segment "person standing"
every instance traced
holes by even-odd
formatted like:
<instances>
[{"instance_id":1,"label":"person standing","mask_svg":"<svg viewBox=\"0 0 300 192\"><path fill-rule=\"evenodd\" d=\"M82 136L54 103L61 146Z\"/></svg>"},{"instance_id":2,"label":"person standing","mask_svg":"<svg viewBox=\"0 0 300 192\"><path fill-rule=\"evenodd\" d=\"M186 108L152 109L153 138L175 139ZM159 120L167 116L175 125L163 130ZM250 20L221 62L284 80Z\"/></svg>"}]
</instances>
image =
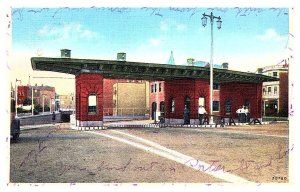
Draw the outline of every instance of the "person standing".
<instances>
[{"instance_id":1,"label":"person standing","mask_svg":"<svg viewBox=\"0 0 300 192\"><path fill-rule=\"evenodd\" d=\"M247 106L245 106L244 109L245 118L245 122L250 122L250 115L249 110Z\"/></svg>"},{"instance_id":2,"label":"person standing","mask_svg":"<svg viewBox=\"0 0 300 192\"><path fill-rule=\"evenodd\" d=\"M52 114L52 121L54 125L56 119L56 115L54 111Z\"/></svg>"},{"instance_id":3,"label":"person standing","mask_svg":"<svg viewBox=\"0 0 300 192\"><path fill-rule=\"evenodd\" d=\"M201 104L198 109L199 124L202 125L203 123L202 122L204 118L204 115L207 114L206 110L205 109Z\"/></svg>"},{"instance_id":4,"label":"person standing","mask_svg":"<svg viewBox=\"0 0 300 192\"><path fill-rule=\"evenodd\" d=\"M190 112L187 106L188 105L185 105L184 112L183 116L184 114L184 125L190 124Z\"/></svg>"},{"instance_id":5,"label":"person standing","mask_svg":"<svg viewBox=\"0 0 300 192\"><path fill-rule=\"evenodd\" d=\"M238 122L241 123L242 121L243 112L243 108L241 105L237 110L236 112L238 116Z\"/></svg>"}]
</instances>

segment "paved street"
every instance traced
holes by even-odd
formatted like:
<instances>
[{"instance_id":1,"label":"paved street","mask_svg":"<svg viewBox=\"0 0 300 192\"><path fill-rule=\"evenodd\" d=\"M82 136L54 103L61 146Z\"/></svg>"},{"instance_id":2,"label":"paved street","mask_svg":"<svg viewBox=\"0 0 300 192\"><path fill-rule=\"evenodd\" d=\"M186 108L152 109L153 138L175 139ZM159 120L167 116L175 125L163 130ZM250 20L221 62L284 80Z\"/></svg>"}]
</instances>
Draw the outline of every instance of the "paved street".
<instances>
[{"instance_id":1,"label":"paved street","mask_svg":"<svg viewBox=\"0 0 300 192\"><path fill-rule=\"evenodd\" d=\"M47 183L58 182L77 183L81 182L108 183L143 183L182 182L186 183L245 182L288 182L288 155L293 151L288 146L288 126L285 122L273 125L234 127L227 127L223 129L165 128L148 128L114 129L91 131L80 131L70 129L69 124L46 125L32 129L23 129L19 143L11 143L11 161L10 178L11 182Z\"/></svg>"}]
</instances>

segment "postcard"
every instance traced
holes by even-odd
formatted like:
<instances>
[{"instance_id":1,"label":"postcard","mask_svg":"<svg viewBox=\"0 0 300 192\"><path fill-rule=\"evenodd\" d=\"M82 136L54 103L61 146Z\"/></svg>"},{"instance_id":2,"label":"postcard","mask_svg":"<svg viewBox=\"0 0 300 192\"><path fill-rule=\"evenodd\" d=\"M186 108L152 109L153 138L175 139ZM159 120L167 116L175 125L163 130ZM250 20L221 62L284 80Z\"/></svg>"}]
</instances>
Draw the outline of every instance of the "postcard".
<instances>
[{"instance_id":1,"label":"postcard","mask_svg":"<svg viewBox=\"0 0 300 192\"><path fill-rule=\"evenodd\" d=\"M211 190L260 190L268 188L274 190L283 189L289 191L295 188L296 149L295 92L295 9L292 5L244 6L193 3L183 4L140 4L126 5L121 4L82 4L74 6L52 6L39 4L31 6L13 4L4 11L5 63L4 68L7 96L3 100L6 107L5 136L3 145L5 161L3 186L9 191L61 188L81 191L82 189L101 190Z\"/></svg>"}]
</instances>

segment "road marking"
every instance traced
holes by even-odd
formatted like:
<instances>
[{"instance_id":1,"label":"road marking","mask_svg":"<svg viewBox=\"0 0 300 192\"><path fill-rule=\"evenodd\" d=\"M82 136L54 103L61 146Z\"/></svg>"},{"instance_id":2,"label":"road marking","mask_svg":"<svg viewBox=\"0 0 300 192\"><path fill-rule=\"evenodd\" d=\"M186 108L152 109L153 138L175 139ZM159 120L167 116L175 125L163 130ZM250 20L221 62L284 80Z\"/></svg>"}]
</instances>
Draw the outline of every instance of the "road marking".
<instances>
[{"instance_id":1,"label":"road marking","mask_svg":"<svg viewBox=\"0 0 300 192\"><path fill-rule=\"evenodd\" d=\"M116 140L146 151L166 158L177 162L201 172L208 174L228 182L235 183L251 183L251 182L243 178L227 172L222 171L224 170L210 171L206 171L209 170L213 170L218 168L213 166L211 165L213 164L209 164L203 161L201 161L190 156L185 155L176 151L169 149L158 144L154 142L125 133L114 131L114 132L122 134L135 139L136 141L140 141L145 144L138 143L124 138L123 138L99 132L91 131L87 131L85 132L90 133ZM186 162L190 162L193 161L197 162L197 166ZM199 165L201 168L203 169L199 169Z\"/></svg>"}]
</instances>

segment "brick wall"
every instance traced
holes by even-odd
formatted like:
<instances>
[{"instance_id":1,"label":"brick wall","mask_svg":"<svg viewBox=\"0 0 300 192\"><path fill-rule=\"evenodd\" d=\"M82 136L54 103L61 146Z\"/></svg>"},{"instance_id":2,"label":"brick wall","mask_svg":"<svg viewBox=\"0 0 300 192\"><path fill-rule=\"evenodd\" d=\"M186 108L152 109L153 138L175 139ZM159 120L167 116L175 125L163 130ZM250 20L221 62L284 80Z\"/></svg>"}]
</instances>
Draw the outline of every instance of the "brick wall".
<instances>
[{"instance_id":1,"label":"brick wall","mask_svg":"<svg viewBox=\"0 0 300 192\"><path fill-rule=\"evenodd\" d=\"M103 79L103 93L104 91L103 98L103 103L104 115L108 116L109 115L113 115L113 110L114 106L113 99L113 86L117 83L126 83L145 84L145 82L147 87L149 86L147 81L136 81L124 79ZM147 102L146 107L149 108L149 102L148 104L149 98L149 92L147 88L146 93L146 100Z\"/></svg>"},{"instance_id":2,"label":"brick wall","mask_svg":"<svg viewBox=\"0 0 300 192\"><path fill-rule=\"evenodd\" d=\"M236 111L239 107L245 105L247 101L250 103L250 113L252 117L256 117L259 118L261 117L262 97L262 84L246 83L223 83L220 87L220 115L225 116L225 115L230 116L234 116L232 117L237 118ZM231 100L231 113L226 113L225 108L225 103L227 99Z\"/></svg>"},{"instance_id":3,"label":"brick wall","mask_svg":"<svg viewBox=\"0 0 300 192\"><path fill-rule=\"evenodd\" d=\"M279 112L281 116L288 116L288 85L288 73L280 73L279 76L280 80L279 87Z\"/></svg>"},{"instance_id":4,"label":"brick wall","mask_svg":"<svg viewBox=\"0 0 300 192\"><path fill-rule=\"evenodd\" d=\"M114 90L116 90L116 93L113 98L114 98L115 102L114 111L114 115L120 115L124 116L129 115L145 115L146 111L147 104L145 103L149 101L147 101L146 92L147 94L148 84L145 82L141 83L118 83L114 84Z\"/></svg>"},{"instance_id":5,"label":"brick wall","mask_svg":"<svg viewBox=\"0 0 300 192\"><path fill-rule=\"evenodd\" d=\"M199 97L204 97L205 99L205 107L208 112L210 110L209 101L209 80L197 79L195 80L171 80L165 81L164 87L165 89L165 114L166 118L168 118L183 119L184 103L186 97L190 97L190 119L197 119L198 117L198 101ZM175 101L175 111L171 113L171 101L172 97Z\"/></svg>"},{"instance_id":6,"label":"brick wall","mask_svg":"<svg viewBox=\"0 0 300 192\"><path fill-rule=\"evenodd\" d=\"M31 99L29 96L29 86L18 86L17 89L17 94L18 92L17 98L18 96L17 100L18 99L17 103L18 105L23 104L26 98L30 98Z\"/></svg>"},{"instance_id":7,"label":"brick wall","mask_svg":"<svg viewBox=\"0 0 300 192\"><path fill-rule=\"evenodd\" d=\"M93 73L82 73L76 76L76 119L82 121L102 121L103 119L103 77L101 74ZM88 96L91 94L95 94L97 99L97 109L95 114L89 114L88 111Z\"/></svg>"}]
</instances>

